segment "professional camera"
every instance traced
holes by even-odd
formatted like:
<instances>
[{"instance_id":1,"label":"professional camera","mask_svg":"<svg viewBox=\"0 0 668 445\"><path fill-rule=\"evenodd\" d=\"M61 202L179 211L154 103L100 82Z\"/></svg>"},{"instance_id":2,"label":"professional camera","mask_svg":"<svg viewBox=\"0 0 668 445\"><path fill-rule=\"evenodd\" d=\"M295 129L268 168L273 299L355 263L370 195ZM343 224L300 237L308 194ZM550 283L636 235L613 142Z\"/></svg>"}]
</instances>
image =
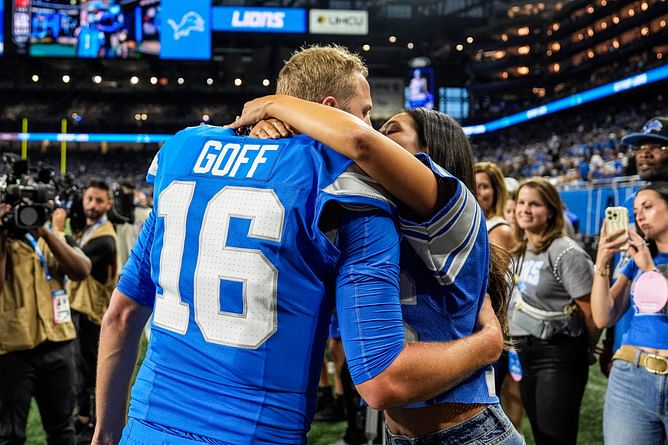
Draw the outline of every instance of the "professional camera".
<instances>
[{"instance_id":1,"label":"professional camera","mask_svg":"<svg viewBox=\"0 0 668 445\"><path fill-rule=\"evenodd\" d=\"M112 207L107 215L109 219L109 221L116 225L128 223L129 224L134 224L134 211L135 207L134 202L134 193L135 189L134 185L128 182L119 183L111 184Z\"/></svg>"},{"instance_id":2,"label":"professional camera","mask_svg":"<svg viewBox=\"0 0 668 445\"><path fill-rule=\"evenodd\" d=\"M0 168L0 202L12 205L12 211L5 216L2 222L3 229L11 234L37 228L44 224L48 219L51 209L50 202L55 198L57 190L55 179L55 172L49 168L41 168L35 171L30 171L27 161L19 158L16 154L1 153L2 166Z\"/></svg>"},{"instance_id":3,"label":"professional camera","mask_svg":"<svg viewBox=\"0 0 668 445\"><path fill-rule=\"evenodd\" d=\"M85 186L78 182L73 174L68 173L58 181L58 194L56 198L56 203L57 207L63 208L67 211L70 222L70 226L73 232L77 233L85 227L86 223L86 217L83 208L83 203L82 199L85 188Z\"/></svg>"}]
</instances>

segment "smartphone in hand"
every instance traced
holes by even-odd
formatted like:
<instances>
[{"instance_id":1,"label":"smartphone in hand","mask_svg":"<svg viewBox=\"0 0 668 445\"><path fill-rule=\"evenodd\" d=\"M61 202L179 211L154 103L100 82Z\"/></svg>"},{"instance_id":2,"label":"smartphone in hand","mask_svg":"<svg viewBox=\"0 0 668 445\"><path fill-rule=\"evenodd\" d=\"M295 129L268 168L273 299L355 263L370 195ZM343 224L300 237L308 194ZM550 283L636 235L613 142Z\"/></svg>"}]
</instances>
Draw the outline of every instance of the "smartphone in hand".
<instances>
[{"instance_id":1,"label":"smartphone in hand","mask_svg":"<svg viewBox=\"0 0 668 445\"><path fill-rule=\"evenodd\" d=\"M626 238L628 238L629 218L628 213L628 209L624 207L609 207L605 209L606 233L609 234L619 231L620 229L624 229ZM619 248L622 250L628 249L629 245L628 241Z\"/></svg>"}]
</instances>

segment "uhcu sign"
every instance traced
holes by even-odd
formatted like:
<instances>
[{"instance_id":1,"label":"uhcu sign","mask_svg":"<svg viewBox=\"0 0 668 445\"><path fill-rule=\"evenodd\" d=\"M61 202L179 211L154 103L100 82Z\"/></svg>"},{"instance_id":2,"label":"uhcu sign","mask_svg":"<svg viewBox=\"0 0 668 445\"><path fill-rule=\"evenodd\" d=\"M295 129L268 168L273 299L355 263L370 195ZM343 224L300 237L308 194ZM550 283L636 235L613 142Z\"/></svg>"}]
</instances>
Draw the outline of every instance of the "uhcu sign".
<instances>
[{"instance_id":1,"label":"uhcu sign","mask_svg":"<svg viewBox=\"0 0 668 445\"><path fill-rule=\"evenodd\" d=\"M311 34L335 34L358 35L368 35L368 11L344 10L318 9L311 9L309 13L309 29Z\"/></svg>"},{"instance_id":2,"label":"uhcu sign","mask_svg":"<svg viewBox=\"0 0 668 445\"><path fill-rule=\"evenodd\" d=\"M306 13L305 9L297 8L262 8L240 7L214 7L212 11L212 30L217 31L248 32L304 33L306 32Z\"/></svg>"}]
</instances>

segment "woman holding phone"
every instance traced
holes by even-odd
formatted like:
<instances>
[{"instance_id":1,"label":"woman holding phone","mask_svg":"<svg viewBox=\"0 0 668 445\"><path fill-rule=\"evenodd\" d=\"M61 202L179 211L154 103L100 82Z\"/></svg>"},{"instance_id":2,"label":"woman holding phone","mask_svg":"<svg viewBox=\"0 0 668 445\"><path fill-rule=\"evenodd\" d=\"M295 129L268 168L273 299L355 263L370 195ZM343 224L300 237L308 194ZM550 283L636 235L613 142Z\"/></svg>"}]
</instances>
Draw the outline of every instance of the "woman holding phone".
<instances>
[{"instance_id":1,"label":"woman holding phone","mask_svg":"<svg viewBox=\"0 0 668 445\"><path fill-rule=\"evenodd\" d=\"M633 230L607 230L607 220L601 231L596 259L596 272L592 288L591 301L594 322L600 328L613 326L632 304L635 310L630 326L620 348L615 352L607 389L604 410L604 438L607 445L635 443L664 444L668 438L668 418L666 414L665 400L668 394L668 315L666 304L668 294L668 183L664 182L655 182L641 189L636 195L634 202L635 225L643 232L645 239ZM609 285L610 263L612 258L627 242L630 259L613 285Z\"/></svg>"}]
</instances>

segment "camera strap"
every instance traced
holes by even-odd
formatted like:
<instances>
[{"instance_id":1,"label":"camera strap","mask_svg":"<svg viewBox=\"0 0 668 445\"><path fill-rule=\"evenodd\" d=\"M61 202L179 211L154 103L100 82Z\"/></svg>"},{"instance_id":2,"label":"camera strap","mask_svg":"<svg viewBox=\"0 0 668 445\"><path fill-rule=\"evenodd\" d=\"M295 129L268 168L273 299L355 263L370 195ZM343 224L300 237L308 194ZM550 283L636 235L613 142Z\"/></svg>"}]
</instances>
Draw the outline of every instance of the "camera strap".
<instances>
[{"instance_id":1,"label":"camera strap","mask_svg":"<svg viewBox=\"0 0 668 445\"><path fill-rule=\"evenodd\" d=\"M50 281L52 277L48 269L46 257L39 246L36 240L32 234L28 232L25 235L26 240L28 241L34 250L38 257L41 265L44 271L46 279Z\"/></svg>"},{"instance_id":2,"label":"camera strap","mask_svg":"<svg viewBox=\"0 0 668 445\"><path fill-rule=\"evenodd\" d=\"M80 240L79 241L79 246L82 247L86 244L91 237L95 231L95 230L101 226L106 223L107 219L108 218L104 217L97 222L86 229L83 234Z\"/></svg>"}]
</instances>

